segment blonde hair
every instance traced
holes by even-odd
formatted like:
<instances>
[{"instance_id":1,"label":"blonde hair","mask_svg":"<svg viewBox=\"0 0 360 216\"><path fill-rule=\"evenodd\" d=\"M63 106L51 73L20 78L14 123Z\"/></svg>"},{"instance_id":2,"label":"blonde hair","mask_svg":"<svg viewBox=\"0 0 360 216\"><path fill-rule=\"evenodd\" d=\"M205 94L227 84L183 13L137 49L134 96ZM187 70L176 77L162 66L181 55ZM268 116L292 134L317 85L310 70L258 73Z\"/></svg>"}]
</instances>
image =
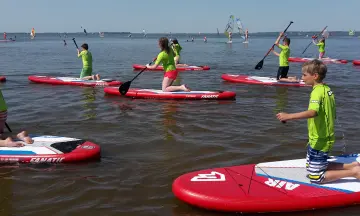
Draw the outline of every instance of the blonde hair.
<instances>
[{"instance_id":1,"label":"blonde hair","mask_svg":"<svg viewBox=\"0 0 360 216\"><path fill-rule=\"evenodd\" d=\"M312 75L316 74L316 72L319 76L319 80L317 81L321 81L326 77L327 69L326 65L321 61L316 59L313 60L308 62L305 62L302 66L302 72L306 72Z\"/></svg>"}]
</instances>

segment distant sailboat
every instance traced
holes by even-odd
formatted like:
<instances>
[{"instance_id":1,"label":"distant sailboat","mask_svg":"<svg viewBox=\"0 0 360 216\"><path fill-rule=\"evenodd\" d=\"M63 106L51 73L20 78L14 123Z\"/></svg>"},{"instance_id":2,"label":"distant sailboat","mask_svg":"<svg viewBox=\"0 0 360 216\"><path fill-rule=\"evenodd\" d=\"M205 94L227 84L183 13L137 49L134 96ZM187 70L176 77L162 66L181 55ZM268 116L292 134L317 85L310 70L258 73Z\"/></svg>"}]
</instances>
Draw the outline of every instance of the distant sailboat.
<instances>
[{"instance_id":1,"label":"distant sailboat","mask_svg":"<svg viewBox=\"0 0 360 216\"><path fill-rule=\"evenodd\" d=\"M225 28L224 33L228 39L228 42L226 43L232 43L232 34L234 30L234 16L232 15L230 15L228 22Z\"/></svg>"},{"instance_id":2,"label":"distant sailboat","mask_svg":"<svg viewBox=\"0 0 360 216\"><path fill-rule=\"evenodd\" d=\"M104 32L99 32L99 35L102 39L104 36Z\"/></svg>"},{"instance_id":3,"label":"distant sailboat","mask_svg":"<svg viewBox=\"0 0 360 216\"><path fill-rule=\"evenodd\" d=\"M147 37L147 33L146 33L145 29L141 30L143 31L143 36L146 37Z\"/></svg>"},{"instance_id":4,"label":"distant sailboat","mask_svg":"<svg viewBox=\"0 0 360 216\"><path fill-rule=\"evenodd\" d=\"M219 30L217 27L217 34L220 35Z\"/></svg>"},{"instance_id":5,"label":"distant sailboat","mask_svg":"<svg viewBox=\"0 0 360 216\"><path fill-rule=\"evenodd\" d=\"M245 31L242 23L240 19L238 17L236 20L237 27L240 35L244 40L244 42L246 38L245 37Z\"/></svg>"},{"instance_id":6,"label":"distant sailboat","mask_svg":"<svg viewBox=\"0 0 360 216\"><path fill-rule=\"evenodd\" d=\"M35 29L33 27L30 34L32 40L33 39L34 39L36 35L35 33Z\"/></svg>"}]
</instances>

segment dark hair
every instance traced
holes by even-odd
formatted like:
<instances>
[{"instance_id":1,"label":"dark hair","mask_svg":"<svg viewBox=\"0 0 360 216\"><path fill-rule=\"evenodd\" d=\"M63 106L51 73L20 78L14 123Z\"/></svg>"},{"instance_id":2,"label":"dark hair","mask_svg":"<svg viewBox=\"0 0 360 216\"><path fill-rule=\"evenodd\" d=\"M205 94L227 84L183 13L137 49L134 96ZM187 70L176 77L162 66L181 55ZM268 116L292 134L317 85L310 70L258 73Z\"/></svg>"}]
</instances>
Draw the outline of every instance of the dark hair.
<instances>
[{"instance_id":1,"label":"dark hair","mask_svg":"<svg viewBox=\"0 0 360 216\"><path fill-rule=\"evenodd\" d=\"M323 41L323 42L325 46L325 37L324 37L319 41Z\"/></svg>"},{"instance_id":2,"label":"dark hair","mask_svg":"<svg viewBox=\"0 0 360 216\"><path fill-rule=\"evenodd\" d=\"M161 37L159 40L159 44L161 48L161 50L166 52L168 54L170 53L169 42L168 38L164 37Z\"/></svg>"},{"instance_id":3,"label":"dark hair","mask_svg":"<svg viewBox=\"0 0 360 216\"><path fill-rule=\"evenodd\" d=\"M291 42L290 38L286 37L283 39L284 43L285 41L287 45L290 45L290 41Z\"/></svg>"},{"instance_id":4,"label":"dark hair","mask_svg":"<svg viewBox=\"0 0 360 216\"><path fill-rule=\"evenodd\" d=\"M321 61L317 59L314 59L314 60L307 62L305 62L302 66L302 71L305 72L310 73L308 74L314 75L316 72L319 76L319 80L317 81L322 81L326 76L327 70L327 66Z\"/></svg>"},{"instance_id":5,"label":"dark hair","mask_svg":"<svg viewBox=\"0 0 360 216\"><path fill-rule=\"evenodd\" d=\"M88 44L86 43L85 43L80 46L86 50L88 50Z\"/></svg>"},{"instance_id":6,"label":"dark hair","mask_svg":"<svg viewBox=\"0 0 360 216\"><path fill-rule=\"evenodd\" d=\"M177 39L175 38L171 41L175 44L179 44Z\"/></svg>"}]
</instances>

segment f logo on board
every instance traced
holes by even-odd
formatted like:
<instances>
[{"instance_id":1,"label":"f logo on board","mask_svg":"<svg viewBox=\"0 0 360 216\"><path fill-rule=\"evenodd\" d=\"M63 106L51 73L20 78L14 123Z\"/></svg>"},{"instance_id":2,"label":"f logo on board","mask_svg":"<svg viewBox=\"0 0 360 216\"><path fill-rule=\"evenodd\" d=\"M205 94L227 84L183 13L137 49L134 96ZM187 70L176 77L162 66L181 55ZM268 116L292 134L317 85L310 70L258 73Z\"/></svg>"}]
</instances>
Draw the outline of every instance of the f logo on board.
<instances>
[{"instance_id":1,"label":"f logo on board","mask_svg":"<svg viewBox=\"0 0 360 216\"><path fill-rule=\"evenodd\" d=\"M225 175L221 173L213 171L209 174L199 174L191 179L191 181L225 181Z\"/></svg>"}]
</instances>

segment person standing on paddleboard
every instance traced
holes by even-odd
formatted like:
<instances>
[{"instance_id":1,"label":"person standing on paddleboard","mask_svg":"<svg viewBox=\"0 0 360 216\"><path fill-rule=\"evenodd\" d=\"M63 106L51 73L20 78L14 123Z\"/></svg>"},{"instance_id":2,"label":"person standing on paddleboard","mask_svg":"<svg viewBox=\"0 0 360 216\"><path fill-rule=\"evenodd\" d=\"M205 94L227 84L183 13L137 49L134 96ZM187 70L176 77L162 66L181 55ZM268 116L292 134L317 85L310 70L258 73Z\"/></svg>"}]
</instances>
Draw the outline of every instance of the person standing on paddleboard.
<instances>
[{"instance_id":1,"label":"person standing on paddleboard","mask_svg":"<svg viewBox=\"0 0 360 216\"><path fill-rule=\"evenodd\" d=\"M5 31L3 36L4 38L5 41L7 39L7 35Z\"/></svg>"},{"instance_id":2,"label":"person standing on paddleboard","mask_svg":"<svg viewBox=\"0 0 360 216\"><path fill-rule=\"evenodd\" d=\"M307 175L311 182L318 184L332 182L342 178L353 177L360 180L360 165L357 161L347 164L337 163L328 161L329 155L333 147L335 140L334 126L336 115L336 107L334 94L331 90L330 87L323 82L327 72L327 66L321 61L316 59L309 62L305 62L302 67L302 78L305 83L313 86L309 102L308 110L302 112L289 114L281 112L277 114L277 118L281 121L285 121L299 119L308 119L308 133L309 139L307 147L306 166L308 174Z\"/></svg>"},{"instance_id":3,"label":"person standing on paddleboard","mask_svg":"<svg viewBox=\"0 0 360 216\"><path fill-rule=\"evenodd\" d=\"M0 145L2 147L20 147L24 146L24 144L20 142L14 142L12 138L10 137L6 137L4 133L4 129L6 125L7 115L7 110L8 108L3 96L3 95L0 89L0 132L1 136ZM27 132L25 131L20 132L22 133L17 134L17 138L29 144L33 143L33 140L29 137Z\"/></svg>"},{"instance_id":4,"label":"person standing on paddleboard","mask_svg":"<svg viewBox=\"0 0 360 216\"><path fill-rule=\"evenodd\" d=\"M185 67L189 65L186 64L180 64L180 57L181 59L180 53L182 49L182 48L179 43L177 39L176 38L172 40L172 48L175 54L174 60L176 65L176 67Z\"/></svg>"},{"instance_id":5,"label":"person standing on paddleboard","mask_svg":"<svg viewBox=\"0 0 360 216\"><path fill-rule=\"evenodd\" d=\"M284 37L283 41L283 45L280 44L280 39L285 35L283 34L285 33L281 32L278 37L275 43L274 44L282 50L280 51L282 52L278 53L273 49L272 50L273 54L274 54L279 57L279 68L277 73L277 77L276 77L278 81L289 82L298 82L300 81L295 78L297 77L289 77L287 76L289 69L289 63L288 59L290 56L290 47L289 49L290 43L290 38L286 37Z\"/></svg>"},{"instance_id":6,"label":"person standing on paddleboard","mask_svg":"<svg viewBox=\"0 0 360 216\"><path fill-rule=\"evenodd\" d=\"M177 86L171 86L176 79L178 75L178 71L176 69L174 58L174 51L169 46L169 42L168 38L164 37L162 37L161 39L160 37L158 44L161 50L156 59L155 64L150 66L149 64L146 65L148 69L153 69L157 68L159 64L162 64L163 68L165 72L164 77L162 83L162 91L166 92L177 91L188 91L189 93L190 89L185 85Z\"/></svg>"},{"instance_id":7,"label":"person standing on paddleboard","mask_svg":"<svg viewBox=\"0 0 360 216\"><path fill-rule=\"evenodd\" d=\"M315 45L319 47L319 59L321 60L323 57L325 53L325 38L322 38L317 44L315 41L315 39L313 39L314 46Z\"/></svg>"},{"instance_id":8,"label":"person standing on paddleboard","mask_svg":"<svg viewBox=\"0 0 360 216\"><path fill-rule=\"evenodd\" d=\"M86 80L100 80L100 78L99 74L93 75L92 74L92 54L89 50L88 52L88 45L89 44L85 43L81 45L82 49L81 53L79 49L77 49L78 54L78 58L82 58L83 67L80 76L80 78Z\"/></svg>"},{"instance_id":9,"label":"person standing on paddleboard","mask_svg":"<svg viewBox=\"0 0 360 216\"><path fill-rule=\"evenodd\" d=\"M232 42L232 32L229 32L229 42Z\"/></svg>"}]
</instances>

